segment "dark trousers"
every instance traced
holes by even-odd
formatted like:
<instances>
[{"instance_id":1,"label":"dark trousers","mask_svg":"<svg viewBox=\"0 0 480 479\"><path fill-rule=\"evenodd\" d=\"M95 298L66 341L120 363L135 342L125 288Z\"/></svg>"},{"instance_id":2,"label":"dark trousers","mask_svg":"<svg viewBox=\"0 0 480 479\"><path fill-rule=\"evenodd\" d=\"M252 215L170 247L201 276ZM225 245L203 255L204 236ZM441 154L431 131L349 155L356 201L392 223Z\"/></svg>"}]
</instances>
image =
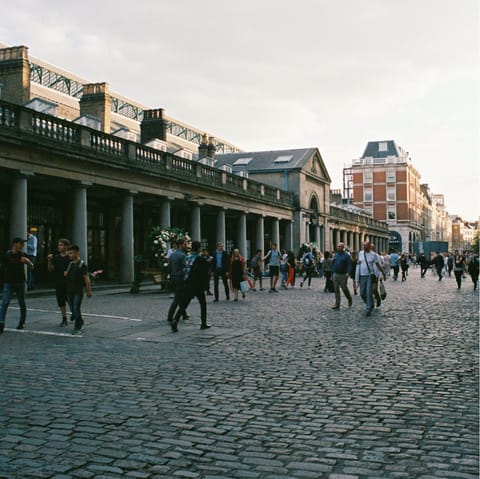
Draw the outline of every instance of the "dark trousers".
<instances>
[{"instance_id":1,"label":"dark trousers","mask_svg":"<svg viewBox=\"0 0 480 479\"><path fill-rule=\"evenodd\" d=\"M75 322L73 327L77 330L80 330L84 323L83 319L81 315L81 305L83 298L83 294L73 293L69 293L67 296L67 301L70 308L72 314L72 318Z\"/></svg>"},{"instance_id":2,"label":"dark trousers","mask_svg":"<svg viewBox=\"0 0 480 479\"><path fill-rule=\"evenodd\" d=\"M182 314L182 310L185 311L193 298L197 298L199 302L201 311L201 323L206 325L207 315L207 308L205 292L204 290L190 290L192 291L185 290L182 301L176 314L174 318L174 323L178 323Z\"/></svg>"},{"instance_id":3,"label":"dark trousers","mask_svg":"<svg viewBox=\"0 0 480 479\"><path fill-rule=\"evenodd\" d=\"M183 298L185 290L185 283L183 279L172 279L170 283L170 288L174 295L174 298L170 306L167 318L169 322L173 321L174 316L178 307L179 309L184 302ZM185 308L183 311L180 311L180 315L186 316Z\"/></svg>"},{"instance_id":4,"label":"dark trousers","mask_svg":"<svg viewBox=\"0 0 480 479\"><path fill-rule=\"evenodd\" d=\"M333 273L330 271L324 271L324 275L326 279L326 281L324 291L327 292L334 292L334 287L333 283L332 276Z\"/></svg>"},{"instance_id":5,"label":"dark trousers","mask_svg":"<svg viewBox=\"0 0 480 479\"><path fill-rule=\"evenodd\" d=\"M0 323L4 323L9 304L10 304L12 296L15 292L19 305L20 309L20 324L24 324L26 319L26 314L27 310L25 300L25 285L22 281L21 283L5 283L3 287L2 303L0 310Z\"/></svg>"},{"instance_id":6,"label":"dark trousers","mask_svg":"<svg viewBox=\"0 0 480 479\"><path fill-rule=\"evenodd\" d=\"M219 279L221 278L223 282L225 293L227 300L229 299L230 293L230 292L226 275L226 271L222 270L216 270L214 273L214 296L215 300L219 300Z\"/></svg>"},{"instance_id":7,"label":"dark trousers","mask_svg":"<svg viewBox=\"0 0 480 479\"><path fill-rule=\"evenodd\" d=\"M456 269L454 272L456 281L457 283L458 288L461 288L462 277L463 275L463 270L457 271Z\"/></svg>"},{"instance_id":8,"label":"dark trousers","mask_svg":"<svg viewBox=\"0 0 480 479\"><path fill-rule=\"evenodd\" d=\"M394 280L397 280L398 279L399 269L399 265L395 265L397 266L392 266L392 268L394 272Z\"/></svg>"},{"instance_id":9,"label":"dark trousers","mask_svg":"<svg viewBox=\"0 0 480 479\"><path fill-rule=\"evenodd\" d=\"M308 279L308 286L312 285L311 284L312 275L314 270L313 268L305 268L305 276L302 280L302 283L305 283Z\"/></svg>"}]
</instances>

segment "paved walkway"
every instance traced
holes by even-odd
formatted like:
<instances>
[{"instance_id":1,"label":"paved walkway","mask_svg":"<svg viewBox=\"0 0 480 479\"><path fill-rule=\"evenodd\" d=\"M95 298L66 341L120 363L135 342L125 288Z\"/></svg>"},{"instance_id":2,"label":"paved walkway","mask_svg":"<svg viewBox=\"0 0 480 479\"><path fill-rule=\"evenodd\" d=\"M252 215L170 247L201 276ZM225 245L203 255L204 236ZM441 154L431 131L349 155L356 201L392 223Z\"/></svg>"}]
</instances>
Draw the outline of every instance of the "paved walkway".
<instances>
[{"instance_id":1,"label":"paved walkway","mask_svg":"<svg viewBox=\"0 0 480 479\"><path fill-rule=\"evenodd\" d=\"M100 292L84 302L86 329L80 338L57 326L60 322L53 296L28 299L27 330L15 331L18 315L15 301L8 313L6 333L0 336L0 478L96 478L246 478L273 479L296 478L361 479L365 478L478 479L478 299L469 277L460 291L451 277L439 283L432 274L421 281L418 269L412 268L407 283L387 281L388 300L369 318L365 318L363 304L357 295L350 310L344 299L340 311L331 310L334 295L323 292L323 280L314 279L312 289L250 293L244 301L208 303L210 330L201 331L197 303L190 307L191 320L179 323L179 333L173 335L165 318L170 299L151 290L135 296L118 291Z\"/></svg>"}]
</instances>

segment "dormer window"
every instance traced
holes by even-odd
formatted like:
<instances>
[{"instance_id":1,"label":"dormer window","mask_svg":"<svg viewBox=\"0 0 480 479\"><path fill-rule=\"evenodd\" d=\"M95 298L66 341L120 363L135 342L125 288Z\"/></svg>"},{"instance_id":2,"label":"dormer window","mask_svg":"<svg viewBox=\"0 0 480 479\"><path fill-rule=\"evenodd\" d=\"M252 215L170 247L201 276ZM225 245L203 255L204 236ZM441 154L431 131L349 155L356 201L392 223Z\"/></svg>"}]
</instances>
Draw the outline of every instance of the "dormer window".
<instances>
[{"instance_id":1,"label":"dormer window","mask_svg":"<svg viewBox=\"0 0 480 479\"><path fill-rule=\"evenodd\" d=\"M286 163L290 162L290 161L293 157L293 155L285 155L281 156L278 156L274 161L275 164L282 163Z\"/></svg>"},{"instance_id":2,"label":"dormer window","mask_svg":"<svg viewBox=\"0 0 480 479\"><path fill-rule=\"evenodd\" d=\"M245 157L243 158L239 158L232 164L236 166L241 165L247 165L251 162L253 158L251 157Z\"/></svg>"}]
</instances>

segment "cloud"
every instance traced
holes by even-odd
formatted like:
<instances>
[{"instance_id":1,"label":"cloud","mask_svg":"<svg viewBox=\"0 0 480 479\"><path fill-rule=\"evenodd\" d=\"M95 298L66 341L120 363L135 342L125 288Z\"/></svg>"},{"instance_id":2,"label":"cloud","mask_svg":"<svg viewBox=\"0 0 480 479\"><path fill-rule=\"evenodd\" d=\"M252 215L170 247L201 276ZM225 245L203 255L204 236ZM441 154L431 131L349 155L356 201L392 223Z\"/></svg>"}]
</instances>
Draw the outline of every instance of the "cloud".
<instances>
[{"instance_id":1,"label":"cloud","mask_svg":"<svg viewBox=\"0 0 480 479\"><path fill-rule=\"evenodd\" d=\"M405 0L401 2L342 0L303 0L294 4L285 0L229 2L222 0L160 2L152 0L126 3L85 0L81 5L43 0L23 0L10 4L0 31L0 41L29 45L31 54L69 70L90 81L107 81L114 91L152 107L164 107L170 115L248 149L269 149L317 145L324 156L336 187L340 187L342 167L361 154L368 140L394 139L412 154L424 180L450 194L449 200L460 203L466 188L453 192L451 181L437 165L448 165L453 158L459 168L479 174L472 159L478 158L478 60L479 6L476 0L453 2L449 0ZM466 205L470 216L478 216L478 205Z\"/></svg>"}]
</instances>

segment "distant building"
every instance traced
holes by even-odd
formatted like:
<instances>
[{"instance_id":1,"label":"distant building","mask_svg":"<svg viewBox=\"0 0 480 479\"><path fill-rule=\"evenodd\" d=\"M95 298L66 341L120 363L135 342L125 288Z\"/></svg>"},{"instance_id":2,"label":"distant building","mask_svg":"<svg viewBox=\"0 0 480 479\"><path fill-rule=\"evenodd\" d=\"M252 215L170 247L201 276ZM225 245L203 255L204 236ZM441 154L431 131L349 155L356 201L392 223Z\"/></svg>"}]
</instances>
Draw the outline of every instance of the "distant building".
<instances>
[{"instance_id":1,"label":"distant building","mask_svg":"<svg viewBox=\"0 0 480 479\"><path fill-rule=\"evenodd\" d=\"M353 160L352 165L344 170L344 195L346 202L362 209L371 214L374 219L387 222L390 229L390 248L399 251L413 252L413 244L419 241L429 241L435 239L436 233L433 227L433 200L428 186L420 183L421 175L413 166L408 152L399 147L393 140L368 142L363 154L359 159Z\"/></svg>"},{"instance_id":2,"label":"distant building","mask_svg":"<svg viewBox=\"0 0 480 479\"><path fill-rule=\"evenodd\" d=\"M332 250L339 241L345 242L350 248L358 250L362 241L367 238L376 242L379 249L386 249L388 242L388 228L385 222L377 221L365 212L360 210L344 209L342 204L336 205L330 204L330 177L318 148L298 149L220 154L215 156L215 166L270 185L294 193L296 200L293 217L292 244L299 245L305 242L314 242L321 251ZM337 198L338 194L332 198Z\"/></svg>"},{"instance_id":3,"label":"distant building","mask_svg":"<svg viewBox=\"0 0 480 479\"><path fill-rule=\"evenodd\" d=\"M455 250L470 250L475 237L479 231L479 221L471 222L463 220L460 216L456 215L451 215L452 235L452 248Z\"/></svg>"}]
</instances>

